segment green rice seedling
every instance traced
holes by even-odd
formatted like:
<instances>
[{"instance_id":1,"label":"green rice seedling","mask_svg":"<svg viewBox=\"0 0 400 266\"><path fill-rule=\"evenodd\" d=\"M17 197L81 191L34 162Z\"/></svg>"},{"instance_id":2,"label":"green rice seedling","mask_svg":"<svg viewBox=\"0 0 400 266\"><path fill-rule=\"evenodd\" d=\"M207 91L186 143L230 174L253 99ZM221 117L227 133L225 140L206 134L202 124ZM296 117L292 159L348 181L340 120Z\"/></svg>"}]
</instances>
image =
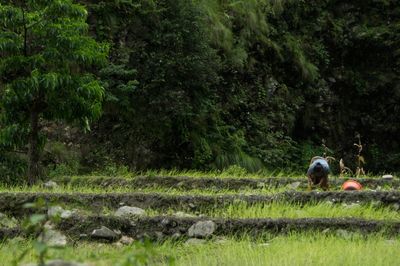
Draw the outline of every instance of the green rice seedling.
<instances>
[{"instance_id":1,"label":"green rice seedling","mask_svg":"<svg viewBox=\"0 0 400 266\"><path fill-rule=\"evenodd\" d=\"M398 251L400 247L400 237L389 237L379 234L364 235L354 234L349 237L344 237L339 234L307 233L291 233L293 234L272 237L267 235L261 236L255 240L249 237L217 239L211 239L202 244L189 244L169 240L162 243L156 243L150 248L153 249L151 258L146 257L149 265L171 265L171 258L174 258L174 265L188 265L192 266L215 265L251 266L256 265L359 265L367 266L371 265L398 265ZM109 244L87 243L77 243L60 250L50 250L48 255L52 259L72 260L98 266L121 265L137 251L136 243L123 247ZM18 240L5 241L0 244L0 257L3 265L9 265L15 255L22 249L27 248L31 250L24 258L23 263L35 261L35 256L32 250L32 241Z\"/></svg>"},{"instance_id":2,"label":"green rice seedling","mask_svg":"<svg viewBox=\"0 0 400 266\"><path fill-rule=\"evenodd\" d=\"M390 207L377 207L373 204L365 204L361 205L355 204L332 204L325 202L315 203L311 203L303 205L297 204L291 204L280 202L249 204L245 202L239 202L218 208L204 208L194 212L185 210L184 215L231 219L236 218L244 219L249 218L289 218L293 219L304 218L356 218L365 219L400 221L400 213ZM179 208L174 209L173 208L162 212L150 209L146 211L149 216L172 215L182 215Z\"/></svg>"}]
</instances>

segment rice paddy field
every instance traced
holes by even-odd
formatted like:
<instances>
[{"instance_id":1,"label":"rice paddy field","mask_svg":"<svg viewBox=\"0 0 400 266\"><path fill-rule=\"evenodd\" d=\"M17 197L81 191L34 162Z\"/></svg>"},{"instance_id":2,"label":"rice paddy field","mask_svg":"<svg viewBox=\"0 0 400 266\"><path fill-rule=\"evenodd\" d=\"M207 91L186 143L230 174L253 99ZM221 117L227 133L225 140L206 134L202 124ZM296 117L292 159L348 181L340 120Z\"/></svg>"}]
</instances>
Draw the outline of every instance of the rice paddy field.
<instances>
[{"instance_id":1,"label":"rice paddy field","mask_svg":"<svg viewBox=\"0 0 400 266\"><path fill-rule=\"evenodd\" d=\"M32 187L22 186L0 186L0 265L20 265L58 260L71 261L85 265L293 265L397 265L400 258L398 251L400 247L400 196L398 179L384 180L378 177L365 177L357 180L363 185L362 191L341 191L341 185L346 179L334 177L330 181L330 190L326 192L318 189L307 191L307 178L299 176L255 175L251 176L202 173L184 173L160 172L137 175L109 176L64 176L51 179L54 183L43 183ZM44 238L47 231L57 232L56 236ZM108 228L103 235L96 235L95 230ZM139 212L121 214L123 208Z\"/></svg>"}]
</instances>

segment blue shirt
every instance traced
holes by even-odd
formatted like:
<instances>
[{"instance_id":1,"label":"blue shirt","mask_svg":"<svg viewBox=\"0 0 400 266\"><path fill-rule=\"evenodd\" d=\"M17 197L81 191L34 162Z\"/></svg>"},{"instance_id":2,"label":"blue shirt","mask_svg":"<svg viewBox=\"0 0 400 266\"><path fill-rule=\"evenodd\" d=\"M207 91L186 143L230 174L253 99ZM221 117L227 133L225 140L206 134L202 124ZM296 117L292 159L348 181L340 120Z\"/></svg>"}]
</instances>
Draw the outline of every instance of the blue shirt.
<instances>
[{"instance_id":1,"label":"blue shirt","mask_svg":"<svg viewBox=\"0 0 400 266\"><path fill-rule=\"evenodd\" d=\"M318 159L314 161L310 166L307 172L308 175L312 174L313 170L314 172L314 168L318 163L322 166L325 173L329 173L330 170L329 165L327 161L323 159Z\"/></svg>"}]
</instances>

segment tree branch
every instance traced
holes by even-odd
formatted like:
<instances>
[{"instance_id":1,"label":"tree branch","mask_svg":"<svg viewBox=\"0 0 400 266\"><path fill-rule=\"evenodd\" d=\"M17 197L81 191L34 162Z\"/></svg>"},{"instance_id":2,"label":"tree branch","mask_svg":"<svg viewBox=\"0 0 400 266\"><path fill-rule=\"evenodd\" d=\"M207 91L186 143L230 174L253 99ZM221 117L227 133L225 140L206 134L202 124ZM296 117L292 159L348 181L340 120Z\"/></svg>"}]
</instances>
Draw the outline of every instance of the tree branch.
<instances>
[{"instance_id":1,"label":"tree branch","mask_svg":"<svg viewBox=\"0 0 400 266\"><path fill-rule=\"evenodd\" d=\"M27 28L25 16L25 12L23 8L21 7L22 14L23 18L24 36L24 55L26 58L27 54Z\"/></svg>"}]
</instances>

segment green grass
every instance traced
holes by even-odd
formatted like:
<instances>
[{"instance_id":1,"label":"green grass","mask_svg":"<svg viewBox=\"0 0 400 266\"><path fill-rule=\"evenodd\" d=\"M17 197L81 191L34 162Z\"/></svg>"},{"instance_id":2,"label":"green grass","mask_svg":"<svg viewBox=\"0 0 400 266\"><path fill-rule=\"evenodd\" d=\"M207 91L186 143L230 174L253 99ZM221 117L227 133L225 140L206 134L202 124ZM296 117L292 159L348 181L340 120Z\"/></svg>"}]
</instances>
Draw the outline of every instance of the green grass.
<instances>
[{"instance_id":1,"label":"green grass","mask_svg":"<svg viewBox=\"0 0 400 266\"><path fill-rule=\"evenodd\" d=\"M183 209L179 206L163 211L152 209L146 209L146 215L151 217L156 216L173 216L180 212L195 217L206 217L232 219L271 218L275 219L280 218L288 218L292 219L307 218L355 218L373 220L400 221L400 212L397 211L390 207L378 207L373 204L352 205L340 204L331 204L323 202L306 204L302 206L297 204L290 204L282 202L260 203L252 205L242 202L239 202L218 208L204 208L198 211L191 211L187 209ZM71 210L76 209L80 215L88 215L95 214L90 210L80 205L72 204L67 204L59 203L60 206L67 210ZM101 209L97 209L96 214L111 216L115 214L115 210L104 207Z\"/></svg>"},{"instance_id":2,"label":"green grass","mask_svg":"<svg viewBox=\"0 0 400 266\"><path fill-rule=\"evenodd\" d=\"M240 202L219 208L209 208L194 212L184 212L191 215L202 215L215 218L294 218L292 219L301 218L356 218L382 220L400 220L400 212L396 211L389 207L378 207L373 204L354 205L338 204L331 204L323 202L317 203L307 204L303 206L295 204L291 204L276 202L266 204L262 203L258 204L250 205L244 202ZM147 213L152 216L155 215L173 215L178 210L174 209L171 209L163 213L153 210L148 210Z\"/></svg>"},{"instance_id":3,"label":"green grass","mask_svg":"<svg viewBox=\"0 0 400 266\"><path fill-rule=\"evenodd\" d=\"M114 186L110 187L104 186L92 186L89 181L88 184L82 185L75 185L71 184L61 185L53 189L46 188L41 185L28 186L24 185L14 186L0 185L0 192L38 192L61 193L126 193L130 192L155 193L162 193L170 195L245 195L265 195L288 191L288 186L283 185L278 187L272 185L254 189L250 188L244 188L239 190L223 189L219 189L215 187L211 187L206 189L197 188L191 189L187 189L176 187L157 186L145 188L133 188L125 186ZM393 190L390 185L380 188L380 190ZM340 191L340 187L332 187L329 191ZM307 191L307 188L297 188L296 191ZM364 187L365 191L372 190L367 187ZM320 190L318 187L316 190Z\"/></svg>"},{"instance_id":4,"label":"green grass","mask_svg":"<svg viewBox=\"0 0 400 266\"><path fill-rule=\"evenodd\" d=\"M88 186L75 186L67 184L69 185L62 186L52 189L45 188L40 185L28 186L0 186L0 192L37 192L60 193L129 193L139 192L142 193L161 193L169 195L238 195L236 194L245 195L264 195L282 192L287 190L287 187L271 188L266 187L258 189L245 189L236 191L227 189L216 189L212 188L206 189L195 189L185 190L178 188L159 187L145 188L114 187L103 187L86 185Z\"/></svg>"},{"instance_id":5,"label":"green grass","mask_svg":"<svg viewBox=\"0 0 400 266\"><path fill-rule=\"evenodd\" d=\"M254 265L342 265L397 265L399 260L398 250L400 249L400 238L389 239L378 234L365 236L356 234L348 238L342 238L334 235L314 234L292 234L285 236L281 236L273 238L264 237L252 242L247 236L240 239L227 239L222 243L213 241L200 245L189 245L182 243L167 242L145 248L141 245L135 245L123 247L103 244L92 244L82 243L59 250L53 250L49 253L51 260L56 258L84 262L94 266L125 265L145 265L143 264L123 264L128 258L132 260L142 258L148 261L149 265L168 265L168 257L174 257L176 266L215 265L239 266ZM31 241L11 241L0 245L0 257L3 265L11 265L12 259L26 248L31 248L23 262L33 262L35 258Z\"/></svg>"},{"instance_id":6,"label":"green grass","mask_svg":"<svg viewBox=\"0 0 400 266\"><path fill-rule=\"evenodd\" d=\"M383 238L379 237L370 237L365 239L361 237L356 237L351 240L345 240L334 236L312 235L295 235L289 236L284 236L278 237L269 241L262 241L258 243L252 243L247 240L243 240L236 242L229 242L225 245L214 244L201 246L189 247L179 247L177 255L177 265L288 265L394 265L398 263L398 253L395 249L400 247L400 242L397 240L393 243L387 241Z\"/></svg>"},{"instance_id":7,"label":"green grass","mask_svg":"<svg viewBox=\"0 0 400 266\"><path fill-rule=\"evenodd\" d=\"M122 168L114 167L112 170L108 171L93 172L90 176L115 176L122 177L130 179L139 176L159 177L166 176L183 176L195 178L200 178L204 177L213 178L253 178L257 179L264 178L276 177L297 178L305 178L307 169L306 165L304 169L300 169L296 172L291 171L277 170L273 171L269 170L261 170L257 172L249 172L245 169L234 165L224 170L212 170L208 171L188 170L168 169L170 170L163 169L132 172L123 167ZM366 178L381 178L380 175L367 174L368 175L359 177ZM329 176L332 178L338 178L338 175L332 174ZM351 177L347 175L346 177Z\"/></svg>"},{"instance_id":8,"label":"green grass","mask_svg":"<svg viewBox=\"0 0 400 266\"><path fill-rule=\"evenodd\" d=\"M306 173L307 167L304 168L303 171L293 172L277 170L275 171L270 171L264 170L257 172L247 172L245 169L234 167L222 171L220 170L203 171L189 170L179 170L175 169L167 170L163 169L159 170L150 170L138 172L121 171L109 172L111 173L103 172L94 172L87 176L112 176L125 178L130 179L140 176L156 177L171 176L182 176L196 178L252 178L256 179L276 177L289 178L306 178ZM360 178L382 178L378 175L374 175L368 174L364 176L360 176ZM339 178L339 176L331 173L330 178ZM347 178L351 176L346 175Z\"/></svg>"}]
</instances>

